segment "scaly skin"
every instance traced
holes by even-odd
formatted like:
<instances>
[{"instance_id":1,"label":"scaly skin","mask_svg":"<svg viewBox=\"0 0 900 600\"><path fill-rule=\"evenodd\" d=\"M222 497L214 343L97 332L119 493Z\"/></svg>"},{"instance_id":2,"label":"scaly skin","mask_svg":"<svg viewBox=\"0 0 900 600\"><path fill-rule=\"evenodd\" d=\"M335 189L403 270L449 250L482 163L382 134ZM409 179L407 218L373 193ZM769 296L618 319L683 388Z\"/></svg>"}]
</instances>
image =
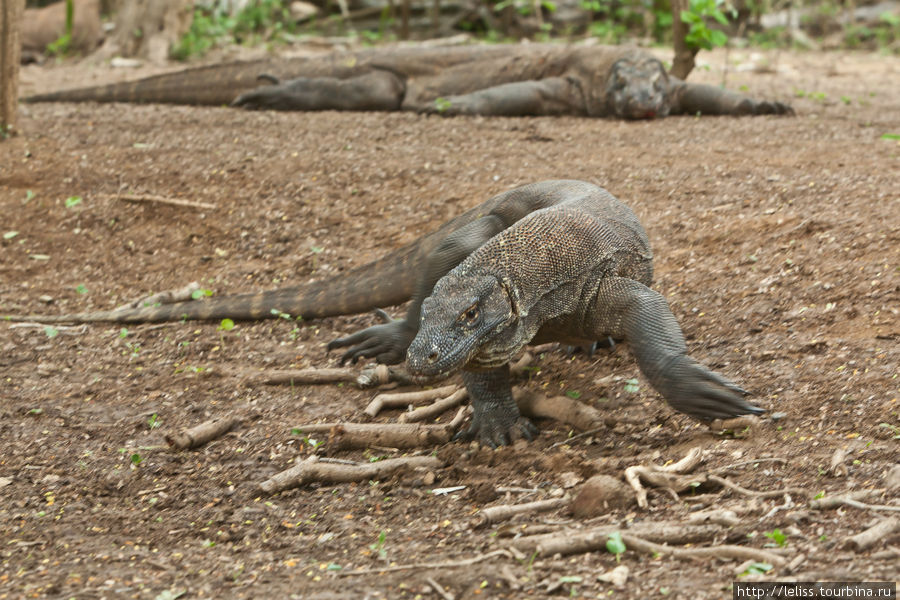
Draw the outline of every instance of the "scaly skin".
<instances>
[{"instance_id":1,"label":"scaly skin","mask_svg":"<svg viewBox=\"0 0 900 600\"><path fill-rule=\"evenodd\" d=\"M64 101L147 102L205 105L230 105L251 109L288 110L400 110L447 115L473 114L504 116L531 115L570 115L632 119L659 118L674 114L791 114L793 109L784 103L760 101L712 86L684 82L668 75L660 62L639 48L600 46L569 46L557 44L508 45L378 49L307 58L271 59L199 67L134 81L37 95L25 98L26 102Z\"/></svg>"}]
</instances>

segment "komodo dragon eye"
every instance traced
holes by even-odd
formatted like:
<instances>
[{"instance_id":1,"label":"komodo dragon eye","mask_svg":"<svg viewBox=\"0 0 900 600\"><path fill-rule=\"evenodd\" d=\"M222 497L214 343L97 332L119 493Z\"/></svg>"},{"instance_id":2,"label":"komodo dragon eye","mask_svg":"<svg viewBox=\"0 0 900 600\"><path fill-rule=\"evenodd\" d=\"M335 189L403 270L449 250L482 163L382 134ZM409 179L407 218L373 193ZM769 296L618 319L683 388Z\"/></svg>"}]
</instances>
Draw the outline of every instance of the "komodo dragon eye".
<instances>
[{"instance_id":1,"label":"komodo dragon eye","mask_svg":"<svg viewBox=\"0 0 900 600\"><path fill-rule=\"evenodd\" d=\"M478 307L477 303L472 305L460 314L458 321L463 324L470 325L474 324L478 319L480 315L479 307Z\"/></svg>"}]
</instances>

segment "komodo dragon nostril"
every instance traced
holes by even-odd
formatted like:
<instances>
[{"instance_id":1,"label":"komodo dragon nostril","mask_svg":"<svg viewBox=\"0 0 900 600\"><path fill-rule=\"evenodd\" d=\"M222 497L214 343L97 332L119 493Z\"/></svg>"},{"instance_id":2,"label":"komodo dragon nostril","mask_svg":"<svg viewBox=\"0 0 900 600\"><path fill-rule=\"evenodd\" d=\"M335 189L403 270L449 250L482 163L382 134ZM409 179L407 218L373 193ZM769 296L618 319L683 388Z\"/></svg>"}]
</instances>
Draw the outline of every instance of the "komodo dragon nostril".
<instances>
[{"instance_id":1,"label":"komodo dragon nostril","mask_svg":"<svg viewBox=\"0 0 900 600\"><path fill-rule=\"evenodd\" d=\"M429 363L433 363L437 361L439 357L439 354L437 350L432 350L432 352L427 356L427 360Z\"/></svg>"}]
</instances>

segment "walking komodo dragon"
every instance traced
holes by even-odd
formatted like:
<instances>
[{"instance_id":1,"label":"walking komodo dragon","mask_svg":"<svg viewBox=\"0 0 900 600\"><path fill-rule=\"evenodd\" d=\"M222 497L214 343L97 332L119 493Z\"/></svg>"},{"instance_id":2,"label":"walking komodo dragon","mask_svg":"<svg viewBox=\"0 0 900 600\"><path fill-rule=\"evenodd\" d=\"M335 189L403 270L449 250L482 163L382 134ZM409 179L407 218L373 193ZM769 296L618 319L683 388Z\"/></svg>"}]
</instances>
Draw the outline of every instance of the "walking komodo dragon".
<instances>
[{"instance_id":1,"label":"walking komodo dragon","mask_svg":"<svg viewBox=\"0 0 900 600\"><path fill-rule=\"evenodd\" d=\"M604 189L585 182L560 180L532 184L500 194L445 224L442 228L382 258L333 279L293 288L133 309L54 316L7 317L11 319L50 322L130 322L193 319L256 319L284 313L309 318L355 313L412 299L404 319L376 325L330 343L328 348L348 348L340 361L369 357L390 365L406 359L411 374L430 380L460 371L475 410L471 426L458 437L496 446L522 436L530 439L537 431L519 412L511 396L509 362L526 344L558 341L576 345L607 339L626 341L648 381L675 409L702 420L763 412L744 399L745 391L688 357L684 337L664 298L649 288L652 276L652 256L647 235L633 212Z\"/></svg>"},{"instance_id":2,"label":"walking komodo dragon","mask_svg":"<svg viewBox=\"0 0 900 600\"><path fill-rule=\"evenodd\" d=\"M567 115L636 119L664 117L671 114L743 115L748 114L792 114L790 106L780 102L760 101L710 85L687 83L667 74L661 62L640 49L628 47L528 44L516 45L393 48L334 54L319 57L267 59L200 67L138 80L30 96L28 102L53 101L144 102L198 105L230 105L253 109L300 110L399 110L450 115L469 114L508 116L535 115Z\"/></svg>"}]
</instances>

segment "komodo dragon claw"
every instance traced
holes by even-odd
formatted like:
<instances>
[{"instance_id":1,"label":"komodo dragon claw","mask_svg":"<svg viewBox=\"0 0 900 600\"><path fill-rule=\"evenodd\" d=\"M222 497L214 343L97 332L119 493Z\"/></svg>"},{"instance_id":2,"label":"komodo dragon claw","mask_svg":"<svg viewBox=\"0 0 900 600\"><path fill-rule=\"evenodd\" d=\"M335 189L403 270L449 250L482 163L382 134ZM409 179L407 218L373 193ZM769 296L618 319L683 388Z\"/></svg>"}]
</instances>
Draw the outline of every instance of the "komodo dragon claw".
<instances>
[{"instance_id":1,"label":"komodo dragon claw","mask_svg":"<svg viewBox=\"0 0 900 600\"><path fill-rule=\"evenodd\" d=\"M375 311L379 318L383 320L387 318L388 322L372 326L345 337L336 339L329 343L327 347L329 351L336 348L349 347L339 360L340 365L345 364L348 360L355 363L361 358L373 358L378 362L384 364L396 364L405 360L407 350L416 332L409 329L405 320L393 320L383 311Z\"/></svg>"}]
</instances>

